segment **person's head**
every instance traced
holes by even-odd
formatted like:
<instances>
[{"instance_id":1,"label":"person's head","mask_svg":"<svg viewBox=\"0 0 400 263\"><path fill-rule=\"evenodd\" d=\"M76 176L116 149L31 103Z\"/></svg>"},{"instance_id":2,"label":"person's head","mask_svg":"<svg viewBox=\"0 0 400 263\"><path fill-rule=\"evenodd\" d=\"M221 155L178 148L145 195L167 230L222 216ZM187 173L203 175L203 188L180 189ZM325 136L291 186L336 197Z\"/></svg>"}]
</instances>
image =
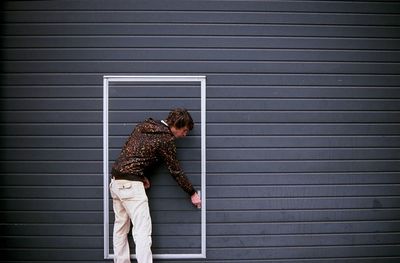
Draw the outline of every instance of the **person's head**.
<instances>
[{"instance_id":1,"label":"person's head","mask_svg":"<svg viewBox=\"0 0 400 263\"><path fill-rule=\"evenodd\" d=\"M166 119L166 123L169 125L171 131L176 138L185 137L188 133L190 131L193 129L194 125L193 119L187 110L183 108L177 108L172 110L171 111Z\"/></svg>"}]
</instances>

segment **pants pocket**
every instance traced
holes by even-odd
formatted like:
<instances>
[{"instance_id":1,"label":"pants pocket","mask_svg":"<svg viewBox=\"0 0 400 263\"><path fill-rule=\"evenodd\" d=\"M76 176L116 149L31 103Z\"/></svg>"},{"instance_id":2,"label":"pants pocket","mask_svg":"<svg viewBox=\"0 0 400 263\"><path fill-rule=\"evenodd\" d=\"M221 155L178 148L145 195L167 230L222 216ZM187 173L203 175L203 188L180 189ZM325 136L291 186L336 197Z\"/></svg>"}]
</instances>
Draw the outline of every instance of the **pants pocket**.
<instances>
[{"instance_id":1,"label":"pants pocket","mask_svg":"<svg viewBox=\"0 0 400 263\"><path fill-rule=\"evenodd\" d=\"M144 188L142 185L127 183L119 187L118 192L121 199L126 200L130 199L131 200L142 200L146 198L147 198L145 193Z\"/></svg>"},{"instance_id":2,"label":"pants pocket","mask_svg":"<svg viewBox=\"0 0 400 263\"><path fill-rule=\"evenodd\" d=\"M124 182L126 183L121 183L117 185L118 189L122 190L125 189L131 189L132 187L132 183L130 182Z\"/></svg>"}]
</instances>

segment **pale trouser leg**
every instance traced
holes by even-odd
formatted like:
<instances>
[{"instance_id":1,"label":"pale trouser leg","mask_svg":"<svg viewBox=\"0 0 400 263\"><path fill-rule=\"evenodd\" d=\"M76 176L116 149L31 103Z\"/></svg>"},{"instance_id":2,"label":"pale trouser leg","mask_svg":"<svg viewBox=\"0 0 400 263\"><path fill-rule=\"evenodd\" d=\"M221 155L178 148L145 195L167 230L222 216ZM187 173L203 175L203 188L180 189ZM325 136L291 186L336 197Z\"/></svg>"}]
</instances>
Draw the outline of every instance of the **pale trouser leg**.
<instances>
[{"instance_id":1,"label":"pale trouser leg","mask_svg":"<svg viewBox=\"0 0 400 263\"><path fill-rule=\"evenodd\" d=\"M152 224L150 215L149 210L147 198L138 204L130 205L131 201L127 201L127 207L131 207L134 209L128 209L133 223L132 233L136 247L136 256L138 263L152 263L152 253L151 249L152 241L151 236L152 228Z\"/></svg>"},{"instance_id":2,"label":"pale trouser leg","mask_svg":"<svg viewBox=\"0 0 400 263\"><path fill-rule=\"evenodd\" d=\"M152 257L151 246L152 242L151 237L152 228L151 223L151 219L148 204L148 200L144 188L143 183L124 180L113 180L110 185L110 189L113 201L115 217L114 230L114 238L113 240L115 257L114 262L119 263L130 263L130 257L129 246L127 238L127 234L130 228L129 219L131 220L133 225L132 232L136 247L136 255L138 263L152 263Z\"/></svg>"},{"instance_id":3,"label":"pale trouser leg","mask_svg":"<svg viewBox=\"0 0 400 263\"><path fill-rule=\"evenodd\" d=\"M113 208L115 216L114 228L113 235L114 261L116 263L130 263L130 253L129 244L127 236L129 232L130 228L130 220L128 214L123 206L121 201L118 199L113 199Z\"/></svg>"}]
</instances>

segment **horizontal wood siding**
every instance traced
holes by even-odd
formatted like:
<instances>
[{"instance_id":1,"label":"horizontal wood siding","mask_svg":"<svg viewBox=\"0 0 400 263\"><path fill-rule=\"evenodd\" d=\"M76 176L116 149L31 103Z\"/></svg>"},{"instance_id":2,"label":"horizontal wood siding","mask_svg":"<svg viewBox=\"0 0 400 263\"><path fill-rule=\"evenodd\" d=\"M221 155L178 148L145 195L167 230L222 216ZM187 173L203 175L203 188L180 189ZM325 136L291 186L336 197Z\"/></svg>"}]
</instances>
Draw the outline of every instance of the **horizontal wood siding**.
<instances>
[{"instance_id":1,"label":"horizontal wood siding","mask_svg":"<svg viewBox=\"0 0 400 263\"><path fill-rule=\"evenodd\" d=\"M165 119L171 108L183 107L189 110L195 122L194 128L189 137L177 141L179 159L182 167L196 188L200 190L201 172L200 112L201 108L201 95L200 82L162 82L158 83L150 82L109 82L109 158L111 162L116 159L128 135L136 124L150 117L160 120ZM187 195L184 191L177 189L176 183L169 175L168 171L165 167L154 171L146 176L151 180L152 187L147 192L152 215L153 231L153 240L152 251L156 254L201 254L201 228L200 224L201 218L200 211L192 206ZM110 213L110 222L112 222L114 215ZM112 243L110 239L110 249L112 249ZM188 217L182 221L182 216ZM109 231L112 233L112 223ZM133 248L134 246L133 239L131 241ZM169 229L166 232L163 228Z\"/></svg>"},{"instance_id":2,"label":"horizontal wood siding","mask_svg":"<svg viewBox=\"0 0 400 263\"><path fill-rule=\"evenodd\" d=\"M400 4L395 1L243 1L194 0L148 1L106 0L74 1L6 1L2 15L1 161L0 224L2 238L0 256L2 262L103 262L102 169L102 87L104 75L127 74L205 75L207 79L207 259L184 262L242 263L261 262L298 263L394 263L400 261ZM199 87L191 84L164 83L160 85L139 83L133 88L124 85L111 87L110 135L110 155L113 159L134 125L146 116L162 118L171 106L183 106L191 109L197 125L200 120ZM184 194L161 169L156 176L150 195L154 229L154 248L157 253L198 253L200 232L198 211L194 211ZM199 186L199 128L179 143L179 155L190 178ZM159 260L155 262L176 263L180 260Z\"/></svg>"}]
</instances>

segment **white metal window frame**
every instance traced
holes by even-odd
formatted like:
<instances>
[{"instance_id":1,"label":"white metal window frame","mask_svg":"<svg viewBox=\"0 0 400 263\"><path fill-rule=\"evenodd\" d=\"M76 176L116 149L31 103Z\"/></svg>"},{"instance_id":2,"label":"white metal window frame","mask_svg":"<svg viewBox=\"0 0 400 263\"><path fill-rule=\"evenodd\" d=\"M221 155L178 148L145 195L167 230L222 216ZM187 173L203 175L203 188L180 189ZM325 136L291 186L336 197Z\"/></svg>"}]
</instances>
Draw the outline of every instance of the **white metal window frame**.
<instances>
[{"instance_id":1,"label":"white metal window frame","mask_svg":"<svg viewBox=\"0 0 400 263\"><path fill-rule=\"evenodd\" d=\"M197 82L200 84L201 92L201 174L201 197L202 201L201 214L201 253L197 254L155 254L152 256L156 259L185 259L206 258L206 76L173 76L151 75L127 75L123 76L119 75L107 75L103 77L103 214L104 218L103 222L104 232L104 259L113 259L114 255L110 253L109 244L109 225L110 221L109 216L109 136L109 84L113 82ZM130 256L134 258L135 254Z\"/></svg>"}]
</instances>

